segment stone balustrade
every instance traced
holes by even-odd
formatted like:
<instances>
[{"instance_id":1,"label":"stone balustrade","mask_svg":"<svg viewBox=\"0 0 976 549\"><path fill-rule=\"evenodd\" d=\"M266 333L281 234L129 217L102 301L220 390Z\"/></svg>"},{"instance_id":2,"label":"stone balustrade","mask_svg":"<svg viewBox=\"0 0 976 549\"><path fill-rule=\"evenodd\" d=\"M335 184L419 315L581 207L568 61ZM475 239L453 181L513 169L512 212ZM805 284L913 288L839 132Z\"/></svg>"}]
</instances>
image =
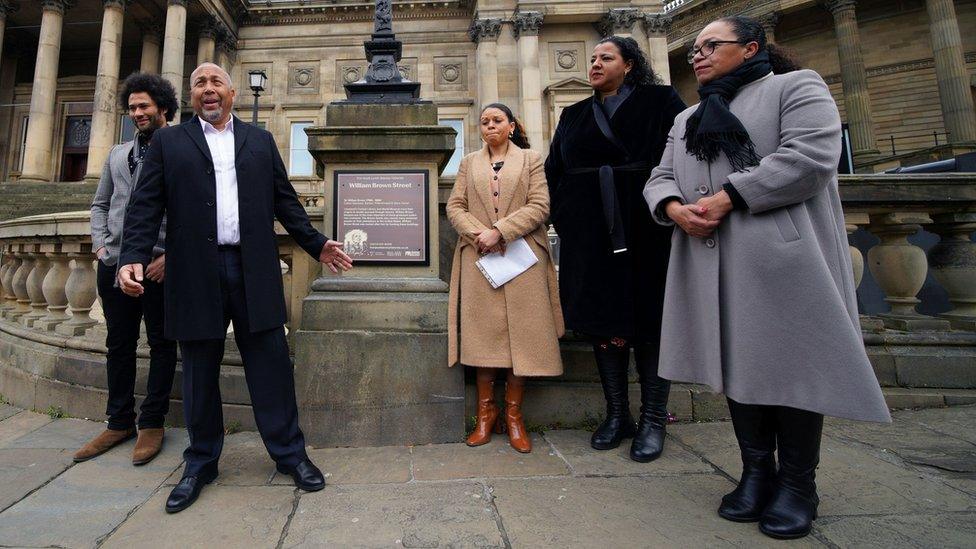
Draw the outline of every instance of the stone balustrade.
<instances>
[{"instance_id":1,"label":"stone balustrade","mask_svg":"<svg viewBox=\"0 0 976 549\"><path fill-rule=\"evenodd\" d=\"M40 334L49 334L77 338L98 332L94 328L100 323L90 315L97 299L95 259L91 244L89 212L81 211L24 217L0 223L0 319ZM302 311L301 302L307 294L310 282L320 273L317 263L295 244L282 228L278 226L280 258L283 266L282 272L289 326L299 326Z\"/></svg>"}]
</instances>

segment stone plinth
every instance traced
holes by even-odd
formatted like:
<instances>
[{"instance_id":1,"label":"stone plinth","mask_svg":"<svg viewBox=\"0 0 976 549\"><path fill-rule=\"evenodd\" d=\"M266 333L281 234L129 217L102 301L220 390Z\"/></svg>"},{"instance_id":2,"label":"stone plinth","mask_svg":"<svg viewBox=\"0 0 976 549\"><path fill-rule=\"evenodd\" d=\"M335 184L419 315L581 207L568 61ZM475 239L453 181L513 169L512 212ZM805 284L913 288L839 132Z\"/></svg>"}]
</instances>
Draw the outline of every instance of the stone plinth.
<instances>
[{"instance_id":1,"label":"stone plinth","mask_svg":"<svg viewBox=\"0 0 976 549\"><path fill-rule=\"evenodd\" d=\"M437 177L454 150L454 129L437 125L437 109L432 103L370 104L339 102L326 107L327 126L308 129L310 153L315 157L324 180L324 233L332 235L335 216L335 172L341 170L424 170L428 171L427 265L381 265L361 263L346 275L333 275L327 268L312 285L312 293L304 300L301 328L294 334L297 392L303 431L312 446L373 446L393 444L420 444L460 441L464 433L464 393L463 370L447 368L447 285L439 277Z\"/></svg>"}]
</instances>

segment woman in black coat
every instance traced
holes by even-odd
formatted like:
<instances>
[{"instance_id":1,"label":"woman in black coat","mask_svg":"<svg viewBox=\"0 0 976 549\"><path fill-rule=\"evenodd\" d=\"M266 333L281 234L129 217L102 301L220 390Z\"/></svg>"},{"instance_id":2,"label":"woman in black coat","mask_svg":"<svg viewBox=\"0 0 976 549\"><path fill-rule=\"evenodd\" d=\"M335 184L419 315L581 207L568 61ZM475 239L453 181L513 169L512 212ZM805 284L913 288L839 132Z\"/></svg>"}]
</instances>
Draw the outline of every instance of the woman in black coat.
<instances>
[{"instance_id":1,"label":"woman in black coat","mask_svg":"<svg viewBox=\"0 0 976 549\"><path fill-rule=\"evenodd\" d=\"M671 229L654 223L641 193L651 171L659 162L675 117L686 106L671 86L656 85L657 78L635 40L614 36L603 39L594 49L588 76L595 95L563 110L545 167L551 198L551 219L560 238L560 291L566 327L592 341L607 405L607 417L592 435L591 446L603 450L617 447L623 438L634 437L630 454L633 460L645 462L658 458L663 448L670 383L657 375L664 288L670 249ZM627 375L631 347L634 351L641 388L641 414L637 427L629 411Z\"/></svg>"}]
</instances>

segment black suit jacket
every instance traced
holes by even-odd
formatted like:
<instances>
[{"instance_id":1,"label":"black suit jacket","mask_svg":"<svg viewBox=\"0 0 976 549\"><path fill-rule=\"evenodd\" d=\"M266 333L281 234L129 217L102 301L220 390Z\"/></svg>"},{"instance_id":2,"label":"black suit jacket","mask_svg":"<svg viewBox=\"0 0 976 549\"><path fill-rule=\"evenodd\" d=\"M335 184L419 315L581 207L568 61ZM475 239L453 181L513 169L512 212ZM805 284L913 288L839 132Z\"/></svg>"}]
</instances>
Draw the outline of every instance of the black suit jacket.
<instances>
[{"instance_id":1,"label":"black suit jacket","mask_svg":"<svg viewBox=\"0 0 976 549\"><path fill-rule=\"evenodd\" d=\"M216 201L216 184L212 157L197 116L179 125L160 129L155 132L125 220L119 264L149 263L164 211L167 217L164 305L166 338L179 340L220 339L226 336L218 272ZM290 182L272 134L234 117L235 158L239 205L240 241L248 318L251 330L257 332L283 325L287 319L274 223L275 217L303 249L317 260L327 238L313 228Z\"/></svg>"}]
</instances>

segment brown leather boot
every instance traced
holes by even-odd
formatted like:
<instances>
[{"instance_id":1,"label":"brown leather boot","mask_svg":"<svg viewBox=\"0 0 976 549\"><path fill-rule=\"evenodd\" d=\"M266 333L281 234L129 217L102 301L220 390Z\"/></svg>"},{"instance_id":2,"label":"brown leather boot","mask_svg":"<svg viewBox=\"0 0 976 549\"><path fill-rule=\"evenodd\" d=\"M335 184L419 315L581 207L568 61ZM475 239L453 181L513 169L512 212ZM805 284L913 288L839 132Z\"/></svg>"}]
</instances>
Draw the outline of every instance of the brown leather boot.
<instances>
[{"instance_id":1,"label":"brown leather boot","mask_svg":"<svg viewBox=\"0 0 976 549\"><path fill-rule=\"evenodd\" d=\"M138 436L133 453L132 465L143 465L151 461L160 451L162 447L164 434L164 428L147 428L138 430Z\"/></svg>"},{"instance_id":2,"label":"brown leather boot","mask_svg":"<svg viewBox=\"0 0 976 549\"><path fill-rule=\"evenodd\" d=\"M505 401L506 399L505 420L511 446L520 453L530 453L532 446L531 439L524 425L521 410L524 388L524 378L514 375L513 371L509 370L506 381Z\"/></svg>"},{"instance_id":3,"label":"brown leather boot","mask_svg":"<svg viewBox=\"0 0 976 549\"><path fill-rule=\"evenodd\" d=\"M491 438L491 432L494 427L497 433L496 423L500 412L494 400L494 380L497 372L492 368L477 368L476 373L478 400L477 422L474 430L468 437L466 442L468 446L479 446L488 443Z\"/></svg>"},{"instance_id":4,"label":"brown leather boot","mask_svg":"<svg viewBox=\"0 0 976 549\"><path fill-rule=\"evenodd\" d=\"M135 428L131 428L124 430L117 430L107 429L87 443L74 454L73 458L74 462L82 462L93 458L107 451L115 446L132 438L136 432Z\"/></svg>"}]
</instances>

